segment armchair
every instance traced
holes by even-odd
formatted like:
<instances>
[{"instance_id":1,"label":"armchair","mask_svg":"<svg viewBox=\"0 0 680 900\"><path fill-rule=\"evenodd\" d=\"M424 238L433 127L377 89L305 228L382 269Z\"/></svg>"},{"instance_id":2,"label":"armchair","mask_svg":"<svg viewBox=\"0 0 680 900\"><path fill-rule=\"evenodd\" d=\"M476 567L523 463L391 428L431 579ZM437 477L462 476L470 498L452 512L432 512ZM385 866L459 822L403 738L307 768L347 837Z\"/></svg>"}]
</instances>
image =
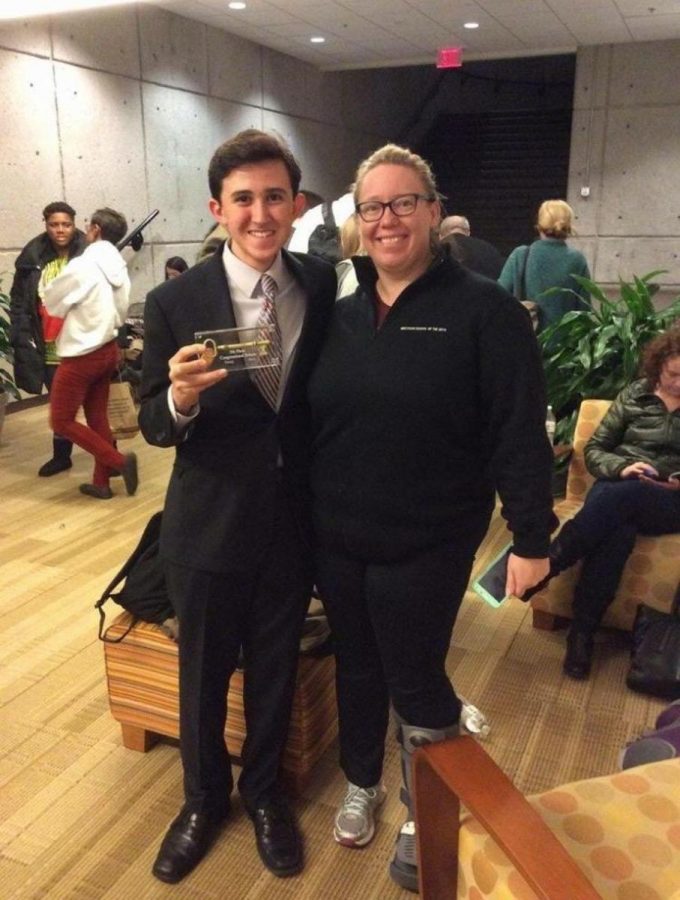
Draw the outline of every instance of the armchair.
<instances>
[{"instance_id":1,"label":"armchair","mask_svg":"<svg viewBox=\"0 0 680 900\"><path fill-rule=\"evenodd\" d=\"M507 900L596 900L669 900L680 895L680 868L675 864L680 848L680 759L652 763L609 776L571 783L525 799L475 739L465 736L427 746L414 753L413 765L419 863L420 893L422 900L451 900L455 898ZM460 804L468 809L460 819Z\"/></svg>"}]
</instances>

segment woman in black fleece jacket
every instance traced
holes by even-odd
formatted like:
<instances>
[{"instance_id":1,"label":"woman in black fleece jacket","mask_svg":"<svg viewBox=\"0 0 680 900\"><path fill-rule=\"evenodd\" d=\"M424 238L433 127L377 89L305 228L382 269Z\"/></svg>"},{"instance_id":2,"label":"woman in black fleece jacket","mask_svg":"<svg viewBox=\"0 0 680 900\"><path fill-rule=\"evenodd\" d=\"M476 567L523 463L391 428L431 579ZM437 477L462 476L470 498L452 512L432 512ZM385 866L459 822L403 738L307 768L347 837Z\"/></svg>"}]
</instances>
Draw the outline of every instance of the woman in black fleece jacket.
<instances>
[{"instance_id":1,"label":"woman in black fleece jacket","mask_svg":"<svg viewBox=\"0 0 680 900\"><path fill-rule=\"evenodd\" d=\"M552 522L551 477L552 455L544 428L546 403L540 357L526 312L497 284L466 270L439 250L433 240L441 213L432 173L421 157L389 144L364 161L357 172L355 198L363 246L370 258L355 258L360 289L338 303L329 335L309 388L314 430L312 480L317 536L317 582L328 613L336 648L341 764L350 784L335 820L335 839L344 846L364 846L374 834L374 812L386 794L381 779L390 699L399 721L408 819L399 836L390 873L401 886L417 890L412 804L409 794L410 753L416 746L458 733L462 705L445 672L445 661L457 612L466 588L476 550L486 532L498 489L515 543L508 567L508 592L520 595L548 572L547 553Z\"/></svg>"}]
</instances>

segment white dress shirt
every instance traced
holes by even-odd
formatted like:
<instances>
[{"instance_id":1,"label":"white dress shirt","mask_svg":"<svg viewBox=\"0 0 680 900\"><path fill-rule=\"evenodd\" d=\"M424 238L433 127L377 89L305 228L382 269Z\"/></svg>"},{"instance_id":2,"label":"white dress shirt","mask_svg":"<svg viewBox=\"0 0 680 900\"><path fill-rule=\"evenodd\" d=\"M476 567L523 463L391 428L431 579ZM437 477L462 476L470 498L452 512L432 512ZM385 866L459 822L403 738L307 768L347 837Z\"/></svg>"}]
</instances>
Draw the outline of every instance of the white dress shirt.
<instances>
[{"instance_id":1,"label":"white dress shirt","mask_svg":"<svg viewBox=\"0 0 680 900\"><path fill-rule=\"evenodd\" d=\"M306 307L306 297L303 289L286 267L280 251L267 272L275 281L278 287L275 305L282 341L282 369L277 401L277 410L280 404L297 348ZM255 327L264 302L260 282L263 273L251 267L236 256L226 241L222 256L237 328ZM180 431L198 414L199 404L187 415L179 414L175 409L170 387L168 394L169 407Z\"/></svg>"}]
</instances>

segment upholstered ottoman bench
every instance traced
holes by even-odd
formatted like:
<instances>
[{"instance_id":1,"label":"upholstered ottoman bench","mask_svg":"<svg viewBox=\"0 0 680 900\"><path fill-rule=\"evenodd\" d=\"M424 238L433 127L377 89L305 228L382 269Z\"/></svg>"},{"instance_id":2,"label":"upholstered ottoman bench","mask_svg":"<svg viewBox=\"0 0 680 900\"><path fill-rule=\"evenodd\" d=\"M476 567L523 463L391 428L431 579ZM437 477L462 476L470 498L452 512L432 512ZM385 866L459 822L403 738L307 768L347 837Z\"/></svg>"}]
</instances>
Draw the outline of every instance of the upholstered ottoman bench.
<instances>
[{"instance_id":1,"label":"upholstered ottoman bench","mask_svg":"<svg viewBox=\"0 0 680 900\"><path fill-rule=\"evenodd\" d=\"M106 631L105 659L111 715L121 724L123 743L127 748L144 752L150 749L160 736L179 738L178 657L176 644L155 625L138 621L120 643L108 642L124 635L132 620L128 613L121 613ZM282 763L283 775L290 786L297 791L303 786L315 764L337 735L337 718L335 698L335 664L332 656L317 659L303 656L300 661L287 744ZM228 713L225 734L226 744L231 757L239 759L245 735L242 694L243 682L242 672L236 671L232 677L227 699Z\"/></svg>"}]
</instances>

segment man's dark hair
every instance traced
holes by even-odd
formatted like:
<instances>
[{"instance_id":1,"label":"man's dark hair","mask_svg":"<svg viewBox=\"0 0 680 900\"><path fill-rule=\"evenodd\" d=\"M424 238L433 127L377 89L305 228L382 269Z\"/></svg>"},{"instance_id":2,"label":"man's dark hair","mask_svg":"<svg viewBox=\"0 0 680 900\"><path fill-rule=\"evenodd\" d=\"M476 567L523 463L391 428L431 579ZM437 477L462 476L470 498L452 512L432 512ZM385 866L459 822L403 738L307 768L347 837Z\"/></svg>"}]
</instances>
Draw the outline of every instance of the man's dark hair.
<instances>
[{"instance_id":1,"label":"man's dark hair","mask_svg":"<svg viewBox=\"0 0 680 900\"><path fill-rule=\"evenodd\" d=\"M216 200L220 201L223 181L233 170L242 166L259 162L280 160L285 165L290 177L293 196L298 194L301 178L301 170L290 149L279 137L256 129L246 129L218 147L210 161L208 173L211 196Z\"/></svg>"},{"instance_id":2,"label":"man's dark hair","mask_svg":"<svg viewBox=\"0 0 680 900\"><path fill-rule=\"evenodd\" d=\"M61 201L56 201L49 204L43 209L42 214L43 220L47 221L50 216L56 213L63 213L69 215L74 221L76 216L76 212L68 203Z\"/></svg>"},{"instance_id":3,"label":"man's dark hair","mask_svg":"<svg viewBox=\"0 0 680 900\"><path fill-rule=\"evenodd\" d=\"M101 237L115 245L125 236L128 228L126 218L120 213L110 208L106 207L95 211L90 218L90 222L99 226L101 230Z\"/></svg>"}]
</instances>

